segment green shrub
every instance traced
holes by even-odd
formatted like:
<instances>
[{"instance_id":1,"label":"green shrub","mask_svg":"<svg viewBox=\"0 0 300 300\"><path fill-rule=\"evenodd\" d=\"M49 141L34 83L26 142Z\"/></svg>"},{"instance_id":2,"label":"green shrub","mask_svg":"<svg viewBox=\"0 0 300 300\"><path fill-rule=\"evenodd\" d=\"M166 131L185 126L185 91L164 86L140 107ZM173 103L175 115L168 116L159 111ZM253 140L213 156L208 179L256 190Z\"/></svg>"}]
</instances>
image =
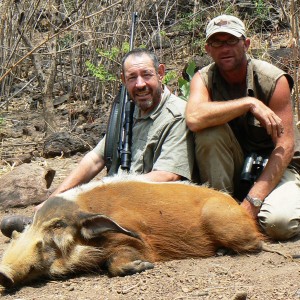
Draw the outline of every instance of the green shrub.
<instances>
[{"instance_id":1,"label":"green shrub","mask_svg":"<svg viewBox=\"0 0 300 300\"><path fill-rule=\"evenodd\" d=\"M85 61L87 62L85 63L87 68L91 73L94 77L98 78L101 82L114 81L118 80L117 79L117 77L106 70L103 64L96 66L89 61Z\"/></svg>"},{"instance_id":2,"label":"green shrub","mask_svg":"<svg viewBox=\"0 0 300 300\"><path fill-rule=\"evenodd\" d=\"M114 75L115 71L109 71L109 69L114 70L120 68L120 61L123 56L130 50L130 45L128 42L124 42L121 47L122 48L113 47L109 50L98 49L96 50L98 54L102 59L103 63L99 63L98 65L93 64L91 61L87 60L85 64L88 70L93 76L97 78L102 82L116 81L119 79ZM145 46L143 45L138 48L145 48Z\"/></svg>"},{"instance_id":3,"label":"green shrub","mask_svg":"<svg viewBox=\"0 0 300 300\"><path fill-rule=\"evenodd\" d=\"M163 83L167 85L169 83L173 80L177 78L177 72L173 70L172 70L168 72L167 72L164 77L163 82Z\"/></svg>"},{"instance_id":4,"label":"green shrub","mask_svg":"<svg viewBox=\"0 0 300 300\"><path fill-rule=\"evenodd\" d=\"M195 74L196 64L194 61L192 61L188 63L188 67L186 69L186 74L188 75L189 79L190 80L187 80L182 77L181 76L178 80L178 82L180 93L180 97L185 100L187 100L189 96L190 92L190 82L194 74Z\"/></svg>"}]
</instances>

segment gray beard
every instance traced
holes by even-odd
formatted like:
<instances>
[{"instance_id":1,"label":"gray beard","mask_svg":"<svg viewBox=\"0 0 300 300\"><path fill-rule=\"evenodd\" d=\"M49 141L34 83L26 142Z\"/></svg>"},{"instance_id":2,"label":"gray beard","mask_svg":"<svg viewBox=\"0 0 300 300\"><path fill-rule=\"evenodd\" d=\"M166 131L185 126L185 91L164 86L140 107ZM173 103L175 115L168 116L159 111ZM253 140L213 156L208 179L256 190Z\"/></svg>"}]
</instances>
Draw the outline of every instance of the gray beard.
<instances>
[{"instance_id":1,"label":"gray beard","mask_svg":"<svg viewBox=\"0 0 300 300\"><path fill-rule=\"evenodd\" d=\"M158 105L161 99L163 90L162 86L160 86L157 90L157 92L152 99L145 102L140 103L136 103L136 104L141 111L145 111L152 107L154 103L156 104L154 108L153 106L153 109Z\"/></svg>"},{"instance_id":2,"label":"gray beard","mask_svg":"<svg viewBox=\"0 0 300 300\"><path fill-rule=\"evenodd\" d=\"M145 102L141 103L137 103L138 108L142 110L143 111L145 111L150 108L153 104L153 99L149 100Z\"/></svg>"}]
</instances>

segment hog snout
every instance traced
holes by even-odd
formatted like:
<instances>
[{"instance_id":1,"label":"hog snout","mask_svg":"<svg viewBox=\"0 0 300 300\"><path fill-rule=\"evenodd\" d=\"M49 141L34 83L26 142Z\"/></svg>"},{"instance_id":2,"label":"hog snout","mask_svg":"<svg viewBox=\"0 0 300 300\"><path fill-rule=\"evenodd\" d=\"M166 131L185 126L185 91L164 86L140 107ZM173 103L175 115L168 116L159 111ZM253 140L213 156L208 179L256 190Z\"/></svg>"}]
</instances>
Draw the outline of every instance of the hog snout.
<instances>
[{"instance_id":1,"label":"hog snout","mask_svg":"<svg viewBox=\"0 0 300 300\"><path fill-rule=\"evenodd\" d=\"M3 287L8 288L13 285L30 281L32 278L36 278L43 274L44 266L40 262L42 259L42 253L43 243L41 240L35 241L32 245L28 245L30 244L28 239L23 239L21 235L17 240L12 240L9 248L9 252L4 253L2 261L0 268L0 285L5 286ZM25 245L26 241L27 245Z\"/></svg>"},{"instance_id":2,"label":"hog snout","mask_svg":"<svg viewBox=\"0 0 300 300\"><path fill-rule=\"evenodd\" d=\"M10 276L3 270L0 270L0 285L6 288L9 288L13 286L14 282Z\"/></svg>"}]
</instances>

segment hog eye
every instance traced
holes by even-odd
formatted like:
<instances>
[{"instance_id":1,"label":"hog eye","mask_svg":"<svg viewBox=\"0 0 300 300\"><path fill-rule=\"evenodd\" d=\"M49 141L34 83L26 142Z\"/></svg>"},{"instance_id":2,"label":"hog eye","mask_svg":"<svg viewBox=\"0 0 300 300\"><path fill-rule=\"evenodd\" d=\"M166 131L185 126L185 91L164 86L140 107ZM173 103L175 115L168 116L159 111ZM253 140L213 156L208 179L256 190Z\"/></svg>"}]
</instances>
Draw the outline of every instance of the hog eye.
<instances>
[{"instance_id":1,"label":"hog eye","mask_svg":"<svg viewBox=\"0 0 300 300\"><path fill-rule=\"evenodd\" d=\"M53 228L57 229L62 228L68 227L67 226L67 224L60 220L61 221L58 221L53 224Z\"/></svg>"}]
</instances>

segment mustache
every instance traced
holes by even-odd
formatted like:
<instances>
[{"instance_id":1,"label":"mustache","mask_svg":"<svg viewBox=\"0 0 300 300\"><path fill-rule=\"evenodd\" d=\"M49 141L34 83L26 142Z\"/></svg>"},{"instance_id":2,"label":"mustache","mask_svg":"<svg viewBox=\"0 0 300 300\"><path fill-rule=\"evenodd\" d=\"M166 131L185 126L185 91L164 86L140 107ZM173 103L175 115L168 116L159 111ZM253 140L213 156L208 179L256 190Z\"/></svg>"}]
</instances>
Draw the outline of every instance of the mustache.
<instances>
[{"instance_id":1,"label":"mustache","mask_svg":"<svg viewBox=\"0 0 300 300\"><path fill-rule=\"evenodd\" d=\"M145 92L149 91L148 87L146 86L138 88L136 88L136 91L139 92Z\"/></svg>"}]
</instances>

